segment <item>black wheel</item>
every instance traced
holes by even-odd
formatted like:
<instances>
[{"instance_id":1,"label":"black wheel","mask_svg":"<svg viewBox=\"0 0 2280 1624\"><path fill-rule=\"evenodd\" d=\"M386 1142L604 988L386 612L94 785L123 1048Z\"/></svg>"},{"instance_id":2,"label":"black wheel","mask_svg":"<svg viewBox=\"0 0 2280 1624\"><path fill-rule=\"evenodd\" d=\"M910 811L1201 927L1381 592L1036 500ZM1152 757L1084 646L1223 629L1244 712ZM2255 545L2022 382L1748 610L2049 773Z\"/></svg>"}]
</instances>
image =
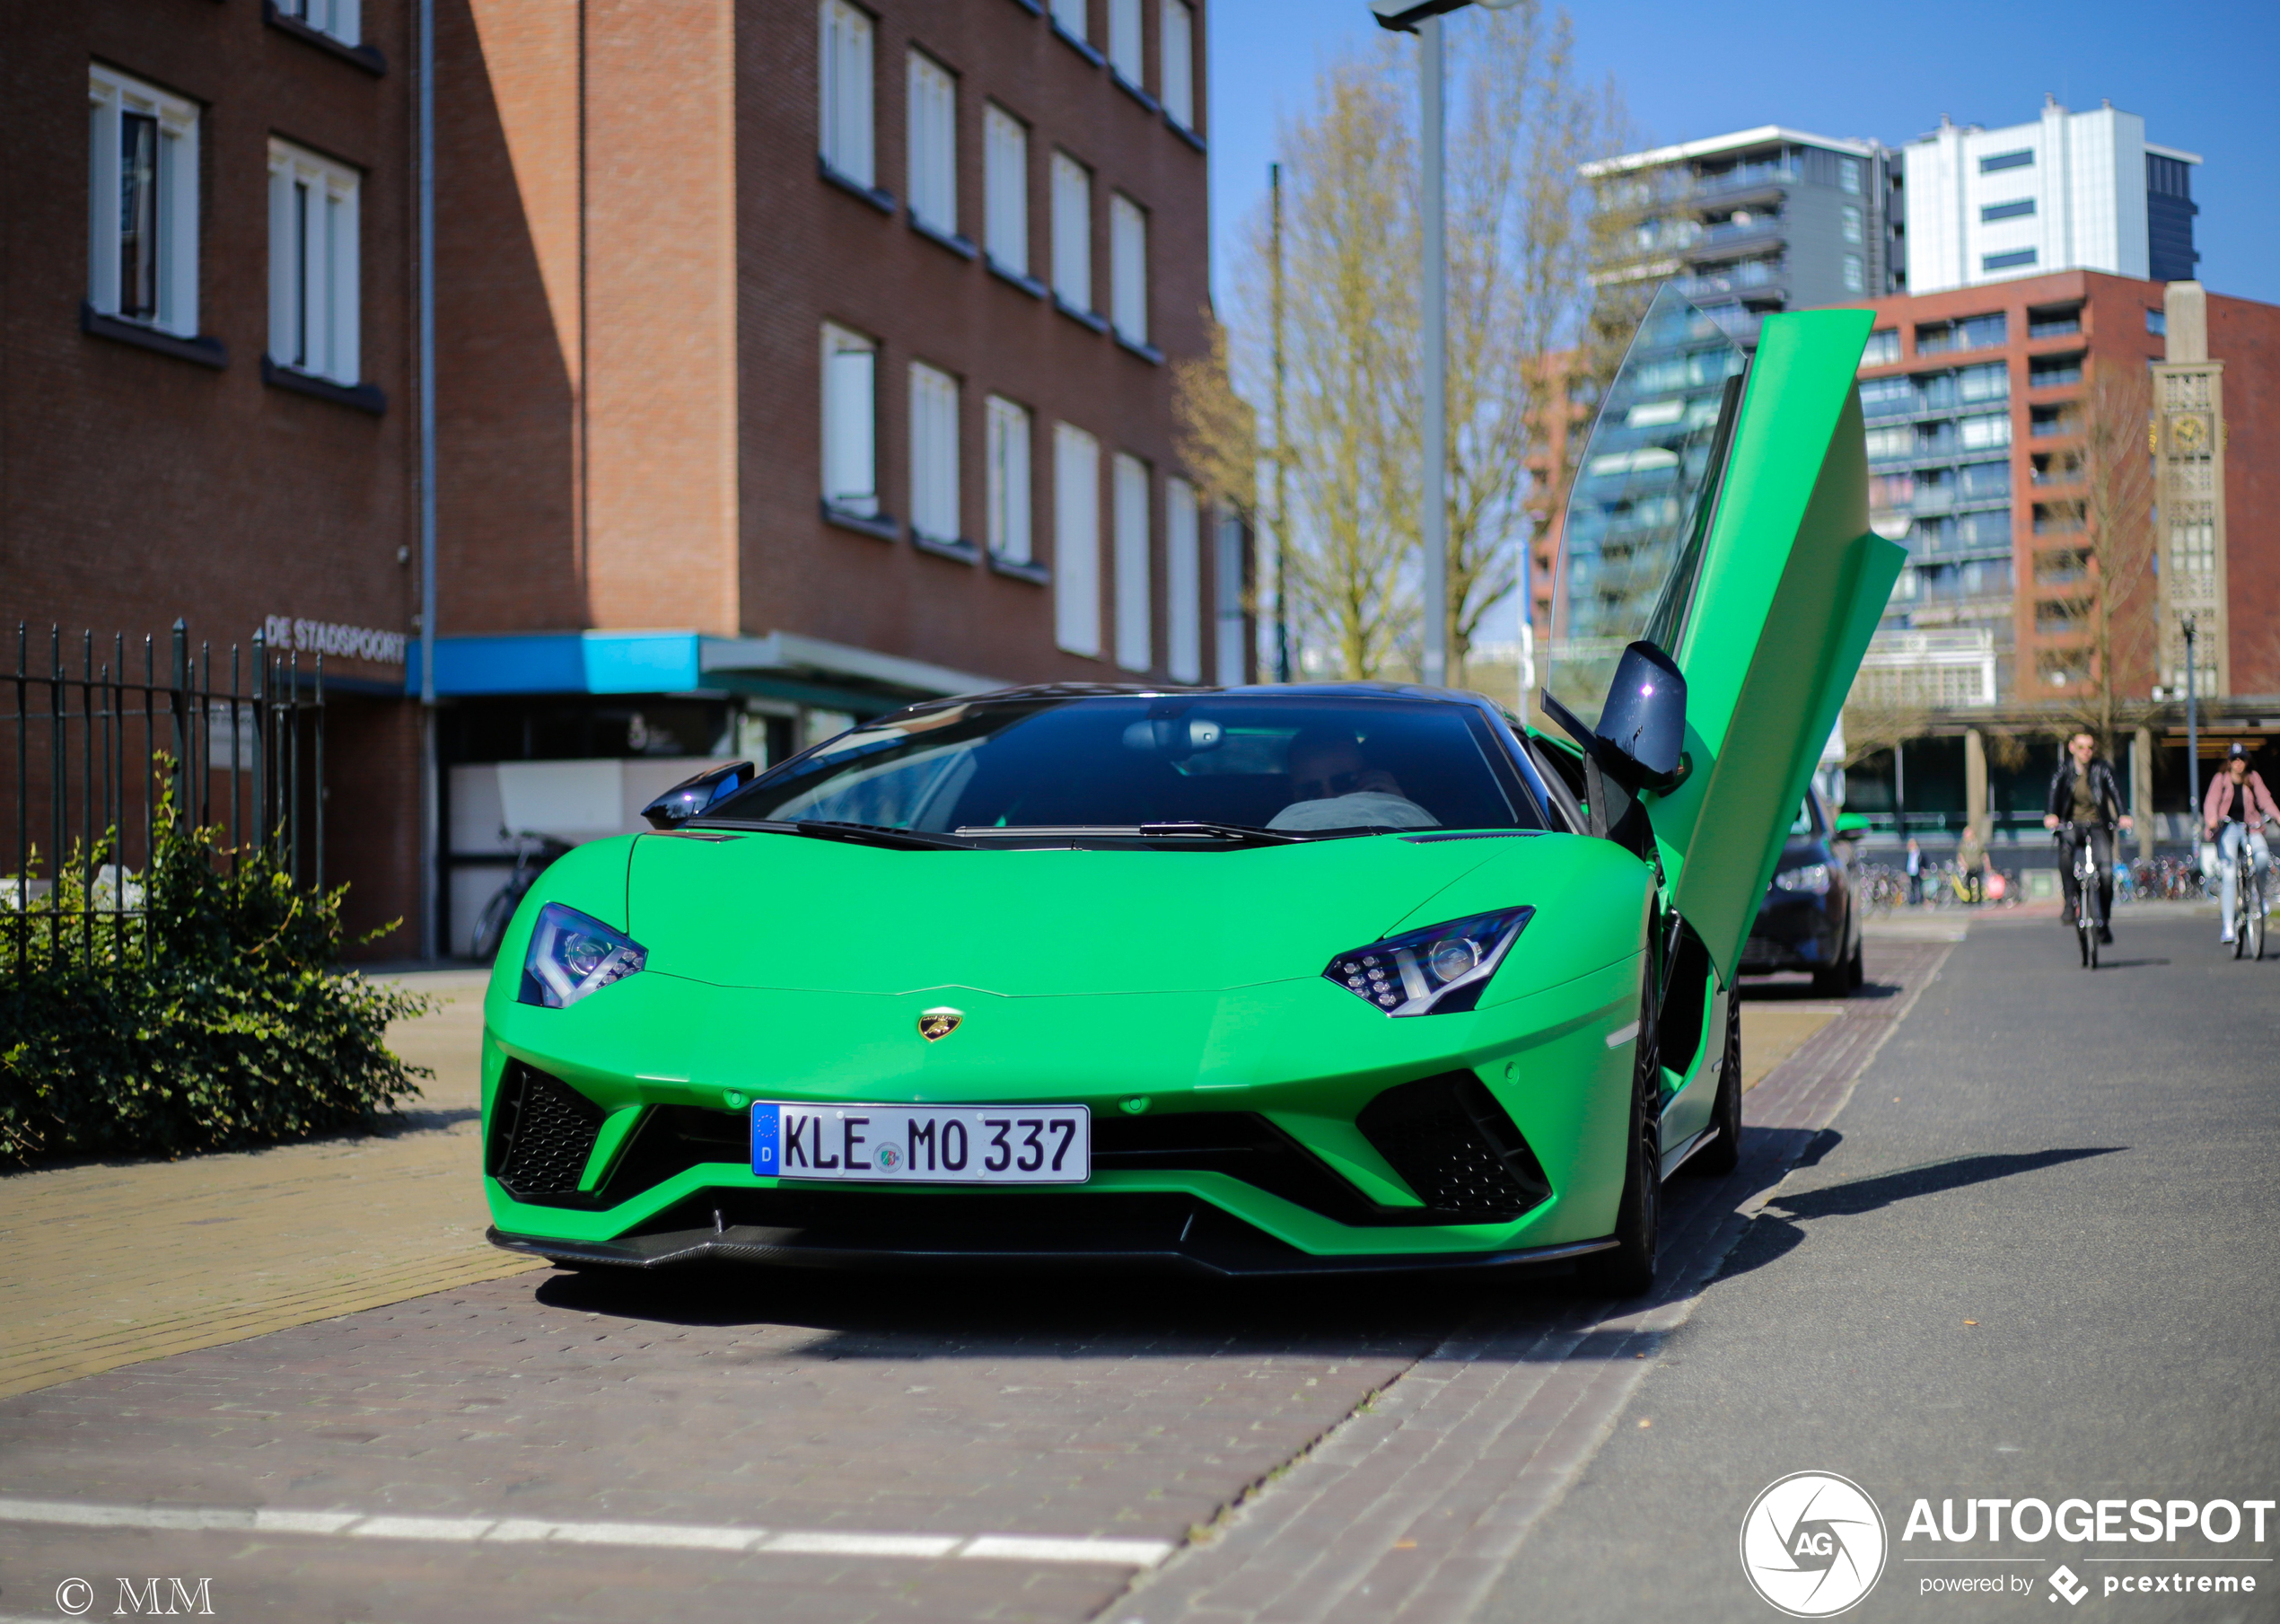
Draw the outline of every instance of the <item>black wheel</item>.
<instances>
[{"instance_id":1,"label":"black wheel","mask_svg":"<svg viewBox=\"0 0 2280 1624\"><path fill-rule=\"evenodd\" d=\"M2249 933L2246 917L2246 909L2242 909L2233 919L2233 946L2235 960L2246 957Z\"/></svg>"},{"instance_id":2,"label":"black wheel","mask_svg":"<svg viewBox=\"0 0 2280 1624\"><path fill-rule=\"evenodd\" d=\"M1701 1176L1718 1177L1732 1172L1738 1165L1741 1128L1741 1050L1738 998L1731 1000L1723 1054L1710 1124L1717 1137L1686 1163L1684 1171Z\"/></svg>"},{"instance_id":3,"label":"black wheel","mask_svg":"<svg viewBox=\"0 0 2280 1624\"><path fill-rule=\"evenodd\" d=\"M1625 1179L1618 1206L1612 1249L1587 1255L1577 1263L1578 1282L1586 1295L1626 1298L1645 1294L1653 1287L1659 1240L1661 1169L1661 1073L1658 1039L1652 1005L1643 1000L1627 1137Z\"/></svg>"},{"instance_id":4,"label":"black wheel","mask_svg":"<svg viewBox=\"0 0 2280 1624\"><path fill-rule=\"evenodd\" d=\"M2264 956L2266 920L2262 886L2255 886L2246 891L2246 909L2241 935L2249 944L2244 955L2260 961Z\"/></svg>"},{"instance_id":5,"label":"black wheel","mask_svg":"<svg viewBox=\"0 0 2280 1624\"><path fill-rule=\"evenodd\" d=\"M1847 991L1858 991L1864 984L1864 941L1856 941L1848 964L1847 974Z\"/></svg>"},{"instance_id":6,"label":"black wheel","mask_svg":"<svg viewBox=\"0 0 2280 1624\"><path fill-rule=\"evenodd\" d=\"M495 958L521 898L521 892L510 884L494 895L479 915L471 937L471 956L479 961L487 962Z\"/></svg>"},{"instance_id":7,"label":"black wheel","mask_svg":"<svg viewBox=\"0 0 2280 1624\"><path fill-rule=\"evenodd\" d=\"M2093 968L2094 940L2093 934L2090 929L2078 926L2077 931L2081 952L2081 961L2083 966Z\"/></svg>"},{"instance_id":8,"label":"black wheel","mask_svg":"<svg viewBox=\"0 0 2280 1624\"><path fill-rule=\"evenodd\" d=\"M2096 930L2083 932L2084 950L2088 967L2094 971L2098 968L2100 945Z\"/></svg>"}]
</instances>

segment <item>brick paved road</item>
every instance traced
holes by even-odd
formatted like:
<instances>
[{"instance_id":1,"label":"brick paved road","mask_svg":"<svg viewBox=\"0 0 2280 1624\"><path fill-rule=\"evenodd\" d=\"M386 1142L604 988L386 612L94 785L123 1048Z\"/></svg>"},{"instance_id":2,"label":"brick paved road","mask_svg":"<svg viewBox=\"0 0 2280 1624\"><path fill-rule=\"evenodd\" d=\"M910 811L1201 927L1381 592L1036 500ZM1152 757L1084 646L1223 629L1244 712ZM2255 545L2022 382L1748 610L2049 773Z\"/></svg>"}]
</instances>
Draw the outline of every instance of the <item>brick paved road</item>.
<instances>
[{"instance_id":1,"label":"brick paved road","mask_svg":"<svg viewBox=\"0 0 2280 1624\"><path fill-rule=\"evenodd\" d=\"M527 1518L963 1536L1004 1533L1183 1541L1202 1527L1208 1549L1237 1552L1250 1523L1267 1526L1295 1462L1335 1426L1418 1414L1451 1365L1553 1366L1628 1357L1630 1330L1599 1330L1555 1289L1425 1283L1209 1286L1148 1280L1092 1287L999 1278L955 1288L908 1278L712 1274L649 1278L551 1273L481 1283L0 1400L0 1497L133 1506L331 1508L402 1516ZM54 1585L74 1574L94 1580L110 1617L118 1575L210 1577L217 1617L393 1620L707 1619L1078 1620L1101 1613L1128 1592L1146 1610L1174 1589L1140 1587L1124 1565L359 1540L246 1532L152 1532L0 1523L0 1617L52 1617ZM1765 1096L1846 1063L1856 1023L1802 1006L1765 1029L1798 1050ZM1267 1584L1294 1545L1348 1544L1365 1574L1399 1531L1283 1519L1277 1556L1245 1581ZM1715 1245L1727 1213L1703 1199L1670 1241L1690 1258ZM1927 974L1934 950L1907 948L1908 975ZM1521 1404L1509 1383L1489 1404Z\"/></svg>"}]
</instances>

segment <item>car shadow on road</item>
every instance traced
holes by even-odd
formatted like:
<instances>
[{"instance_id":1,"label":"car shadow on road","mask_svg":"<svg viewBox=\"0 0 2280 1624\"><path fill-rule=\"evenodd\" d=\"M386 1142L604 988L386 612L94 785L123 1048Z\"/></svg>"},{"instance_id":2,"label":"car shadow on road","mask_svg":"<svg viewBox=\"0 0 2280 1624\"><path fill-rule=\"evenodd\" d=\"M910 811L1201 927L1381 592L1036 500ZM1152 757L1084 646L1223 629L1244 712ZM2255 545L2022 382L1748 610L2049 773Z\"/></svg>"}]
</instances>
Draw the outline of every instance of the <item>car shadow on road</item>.
<instances>
[{"instance_id":1,"label":"car shadow on road","mask_svg":"<svg viewBox=\"0 0 2280 1624\"><path fill-rule=\"evenodd\" d=\"M1942 1193L2083 1159L2120 1153L2128 1146L2059 1147L2030 1153L1993 1153L1960 1157L1804 1191L1776 1193L1743 1233L1718 1272L1719 1280L1747 1273L1779 1260L1804 1242L1804 1223L1824 1218L1863 1216L1908 1199ZM1797 1165L1801 1168L1816 1164L1842 1137L1825 1131Z\"/></svg>"},{"instance_id":2,"label":"car shadow on road","mask_svg":"<svg viewBox=\"0 0 2280 1624\"><path fill-rule=\"evenodd\" d=\"M1736 981L1740 996L1744 1002L1807 1002L1820 1004L1861 1001L1872 1002L1898 997L1905 989L1901 983L1871 980L1848 992L1822 992L1816 989L1807 975L1793 976L1741 977Z\"/></svg>"}]
</instances>

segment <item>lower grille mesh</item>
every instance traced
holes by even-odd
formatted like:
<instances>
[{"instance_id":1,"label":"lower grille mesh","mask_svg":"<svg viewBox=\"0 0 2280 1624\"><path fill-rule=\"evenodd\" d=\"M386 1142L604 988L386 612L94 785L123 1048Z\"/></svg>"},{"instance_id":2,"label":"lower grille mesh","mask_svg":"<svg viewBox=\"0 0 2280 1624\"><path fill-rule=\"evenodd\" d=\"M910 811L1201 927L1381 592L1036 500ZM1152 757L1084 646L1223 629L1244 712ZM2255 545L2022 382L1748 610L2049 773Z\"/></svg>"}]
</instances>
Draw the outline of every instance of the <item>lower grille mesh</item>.
<instances>
[{"instance_id":1,"label":"lower grille mesh","mask_svg":"<svg viewBox=\"0 0 2280 1624\"><path fill-rule=\"evenodd\" d=\"M503 1107L494 1114L498 1181L514 1196L558 1195L575 1192L599 1133L603 1114L595 1104L557 1079L515 1062L502 1082Z\"/></svg>"},{"instance_id":2,"label":"lower grille mesh","mask_svg":"<svg viewBox=\"0 0 2280 1624\"><path fill-rule=\"evenodd\" d=\"M1538 1205L1551 1194L1548 1178L1519 1130L1479 1079L1469 1071L1444 1074L1402 1084L1380 1094L1356 1118L1357 1126L1431 1210L1471 1221L1509 1221Z\"/></svg>"}]
</instances>

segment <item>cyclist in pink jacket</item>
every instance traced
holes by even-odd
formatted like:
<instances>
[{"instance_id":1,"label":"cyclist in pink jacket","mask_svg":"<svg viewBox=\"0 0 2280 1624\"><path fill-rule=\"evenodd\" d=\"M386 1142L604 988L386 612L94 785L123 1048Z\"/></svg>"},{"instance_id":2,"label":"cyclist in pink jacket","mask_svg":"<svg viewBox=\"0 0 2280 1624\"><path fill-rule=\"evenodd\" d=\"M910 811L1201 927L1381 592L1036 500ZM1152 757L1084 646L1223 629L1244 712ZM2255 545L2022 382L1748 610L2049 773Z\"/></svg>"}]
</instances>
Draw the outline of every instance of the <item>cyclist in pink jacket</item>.
<instances>
[{"instance_id":1,"label":"cyclist in pink jacket","mask_svg":"<svg viewBox=\"0 0 2280 1624\"><path fill-rule=\"evenodd\" d=\"M2280 811L2262 777L2249 767L2249 753L2245 746L2237 742L2228 750L2224 769L2210 784L2202 811L2204 838L2219 841L2223 867L2221 911L2223 944L2234 942L2233 917L2242 849L2251 854L2255 873L2260 877L2270 872L2270 852L2262 827L2267 821L2280 823Z\"/></svg>"}]
</instances>

